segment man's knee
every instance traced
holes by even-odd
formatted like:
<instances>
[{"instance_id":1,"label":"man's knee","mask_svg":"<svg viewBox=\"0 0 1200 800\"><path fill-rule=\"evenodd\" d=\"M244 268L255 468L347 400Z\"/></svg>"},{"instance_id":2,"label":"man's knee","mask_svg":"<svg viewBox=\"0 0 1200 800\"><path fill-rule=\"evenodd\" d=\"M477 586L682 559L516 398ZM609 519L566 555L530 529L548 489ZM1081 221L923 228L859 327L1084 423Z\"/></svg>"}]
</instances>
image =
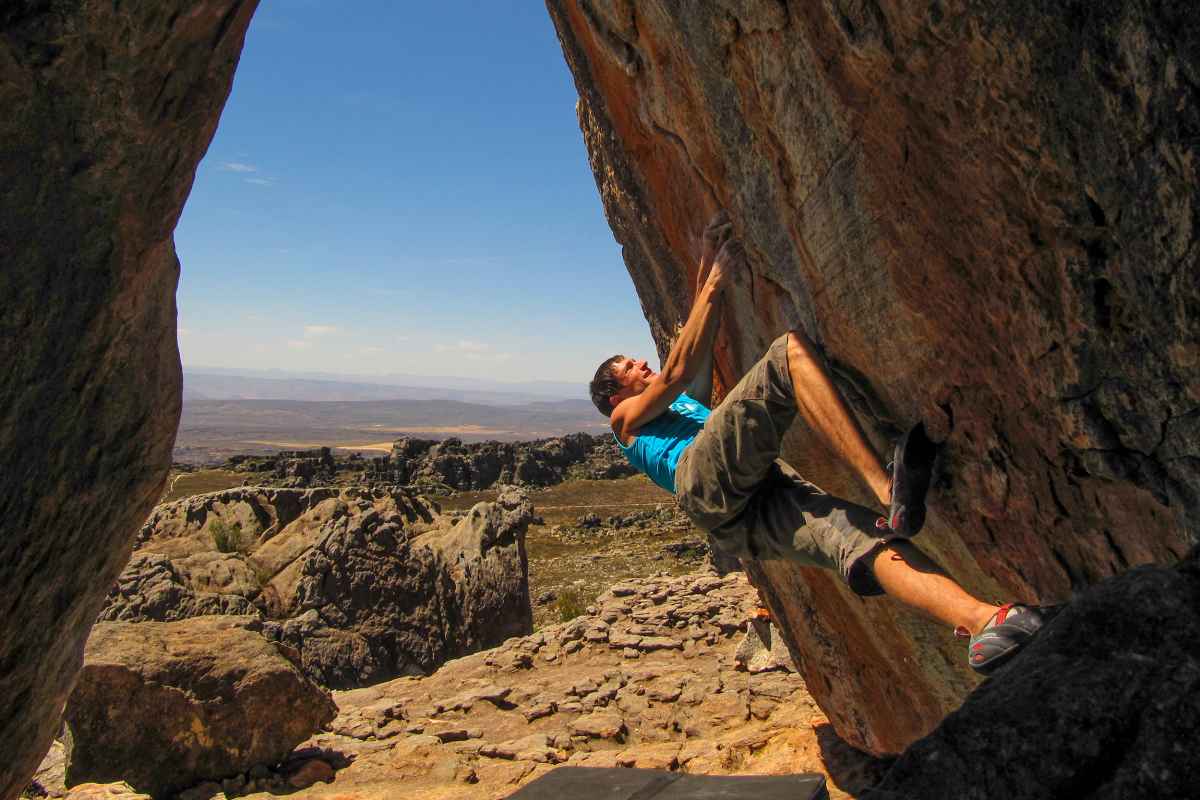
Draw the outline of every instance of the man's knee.
<instances>
[{"instance_id":1,"label":"man's knee","mask_svg":"<svg viewBox=\"0 0 1200 800\"><path fill-rule=\"evenodd\" d=\"M814 350L811 342L803 332L797 329L792 329L787 332L787 349L789 364L795 364L798 359L812 360L814 357Z\"/></svg>"}]
</instances>

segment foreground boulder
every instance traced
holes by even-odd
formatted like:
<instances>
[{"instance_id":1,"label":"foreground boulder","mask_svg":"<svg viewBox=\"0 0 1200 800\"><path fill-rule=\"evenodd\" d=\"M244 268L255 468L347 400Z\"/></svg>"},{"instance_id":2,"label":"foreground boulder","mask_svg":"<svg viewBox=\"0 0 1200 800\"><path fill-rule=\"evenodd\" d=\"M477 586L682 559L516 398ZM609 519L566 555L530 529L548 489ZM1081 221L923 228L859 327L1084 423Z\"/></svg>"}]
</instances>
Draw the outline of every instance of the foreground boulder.
<instances>
[{"instance_id":1,"label":"foreground boulder","mask_svg":"<svg viewBox=\"0 0 1200 800\"><path fill-rule=\"evenodd\" d=\"M87 645L84 667L66 707L67 783L125 781L138 790L159 797L204 779L223 778L259 764L274 764L335 718L337 710L328 694L311 682L274 644L243 627L245 620L232 617L198 617L171 623L98 623Z\"/></svg>"},{"instance_id":2,"label":"foreground boulder","mask_svg":"<svg viewBox=\"0 0 1200 800\"><path fill-rule=\"evenodd\" d=\"M688 312L696 277L699 233L717 208L727 209L750 262L727 291L716 355L718 385L727 390L786 328L801 327L822 350L835 379L880 454L898 432L921 420L946 444L945 480L919 543L982 598L1054 601L1137 564L1175 562L1200 538L1200 296L1197 132L1200 128L1200 17L1189 0L1143 3L992 0L774 2L715 0L703 3L547 0L580 96L578 113L597 186L661 356L665 355ZM955 639L884 601L861 602L826 573L774 561L747 565L817 700L846 740L873 753L895 753L933 729L974 686ZM784 457L823 489L863 502L874 502L810 433L797 424L785 444Z\"/></svg>"},{"instance_id":3,"label":"foreground boulder","mask_svg":"<svg viewBox=\"0 0 1200 800\"><path fill-rule=\"evenodd\" d=\"M109 586L128 559L132 537L163 491L180 413L181 373L176 338L175 292L180 270L172 235L197 167L217 126L256 0L171 0L115 4L98 0L75 0L69 3L5 2L0 16L0 248L5 266L0 271L0 364L0 586L5 587L0 605L0 799L9 800L25 786L59 726L59 716L80 665L85 640Z\"/></svg>"},{"instance_id":4,"label":"foreground boulder","mask_svg":"<svg viewBox=\"0 0 1200 800\"><path fill-rule=\"evenodd\" d=\"M1200 755L1194 745L1200 738L1200 563L1194 555L1176 569L1142 567L1105 582L1070 603L1019 657L980 687L928 737L914 744L902 755L869 800L915 800L932 797L997 800L1194 797L1200 784Z\"/></svg>"},{"instance_id":5,"label":"foreground boulder","mask_svg":"<svg viewBox=\"0 0 1200 800\"><path fill-rule=\"evenodd\" d=\"M426 674L447 660L491 646L533 629L523 537L534 513L524 492L507 488L495 502L477 504L462 520L441 516L435 504L397 487L308 489L242 488L188 498L158 507L139 534L139 548L111 592L101 620L160 621L215 614L253 614L255 629L296 649L305 673L329 689L360 686L402 675Z\"/></svg>"}]
</instances>

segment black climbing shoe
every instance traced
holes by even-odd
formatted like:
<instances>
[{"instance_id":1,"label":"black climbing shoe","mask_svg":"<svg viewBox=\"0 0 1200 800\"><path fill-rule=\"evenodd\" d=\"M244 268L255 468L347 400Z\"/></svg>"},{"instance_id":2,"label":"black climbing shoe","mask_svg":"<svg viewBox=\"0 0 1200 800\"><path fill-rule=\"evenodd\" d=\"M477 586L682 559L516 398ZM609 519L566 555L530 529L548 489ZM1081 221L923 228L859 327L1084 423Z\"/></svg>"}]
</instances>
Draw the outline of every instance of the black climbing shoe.
<instances>
[{"instance_id":1,"label":"black climbing shoe","mask_svg":"<svg viewBox=\"0 0 1200 800\"><path fill-rule=\"evenodd\" d=\"M960 627L956 632L960 635L969 636L968 663L973 670L984 675L989 675L1005 663L1022 647L1029 642L1043 625L1045 620L1042 610L1037 607L1011 603L1000 607L980 633L974 636Z\"/></svg>"},{"instance_id":2,"label":"black climbing shoe","mask_svg":"<svg viewBox=\"0 0 1200 800\"><path fill-rule=\"evenodd\" d=\"M930 483L938 446L928 437L923 423L916 423L896 445L893 462L889 466L891 477L891 502L889 514L884 525L878 526L888 528L899 536L906 538L914 536L921 530L926 517L925 499Z\"/></svg>"}]
</instances>

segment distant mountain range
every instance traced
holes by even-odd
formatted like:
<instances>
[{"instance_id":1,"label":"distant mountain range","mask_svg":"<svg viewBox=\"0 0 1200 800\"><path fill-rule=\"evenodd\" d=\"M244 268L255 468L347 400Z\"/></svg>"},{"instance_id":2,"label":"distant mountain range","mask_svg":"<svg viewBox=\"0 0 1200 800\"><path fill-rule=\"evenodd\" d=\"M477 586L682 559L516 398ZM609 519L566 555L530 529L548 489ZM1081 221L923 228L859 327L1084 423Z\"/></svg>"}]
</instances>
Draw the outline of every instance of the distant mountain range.
<instances>
[{"instance_id":1,"label":"distant mountain range","mask_svg":"<svg viewBox=\"0 0 1200 800\"><path fill-rule=\"evenodd\" d=\"M331 401L407 400L448 399L492 405L515 405L548 400L587 399L586 384L551 381L509 382L448 376L426 376L395 374L380 375L369 380L316 373L205 368L184 370L184 399L273 399Z\"/></svg>"},{"instance_id":2,"label":"distant mountain range","mask_svg":"<svg viewBox=\"0 0 1200 800\"><path fill-rule=\"evenodd\" d=\"M545 391L556 384L500 384L486 381L474 388L393 385L302 377L268 378L255 376L185 371L183 412L175 448L175 461L210 464L236 454L328 446L371 455L385 455L394 439L405 435L437 439L454 436L467 441L537 439L580 431L600 433L608 426L586 397L565 398Z\"/></svg>"}]
</instances>

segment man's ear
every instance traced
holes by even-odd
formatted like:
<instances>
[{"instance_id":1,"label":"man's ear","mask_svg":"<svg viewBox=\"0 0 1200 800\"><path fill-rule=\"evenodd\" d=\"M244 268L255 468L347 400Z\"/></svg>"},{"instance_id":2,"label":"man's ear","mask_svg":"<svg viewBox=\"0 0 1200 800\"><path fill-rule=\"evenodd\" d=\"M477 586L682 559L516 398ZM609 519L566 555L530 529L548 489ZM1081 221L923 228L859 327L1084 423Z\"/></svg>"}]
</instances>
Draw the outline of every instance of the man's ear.
<instances>
[{"instance_id":1,"label":"man's ear","mask_svg":"<svg viewBox=\"0 0 1200 800\"><path fill-rule=\"evenodd\" d=\"M626 392L623 388L621 391L610 396L609 401L614 410L626 397Z\"/></svg>"}]
</instances>

